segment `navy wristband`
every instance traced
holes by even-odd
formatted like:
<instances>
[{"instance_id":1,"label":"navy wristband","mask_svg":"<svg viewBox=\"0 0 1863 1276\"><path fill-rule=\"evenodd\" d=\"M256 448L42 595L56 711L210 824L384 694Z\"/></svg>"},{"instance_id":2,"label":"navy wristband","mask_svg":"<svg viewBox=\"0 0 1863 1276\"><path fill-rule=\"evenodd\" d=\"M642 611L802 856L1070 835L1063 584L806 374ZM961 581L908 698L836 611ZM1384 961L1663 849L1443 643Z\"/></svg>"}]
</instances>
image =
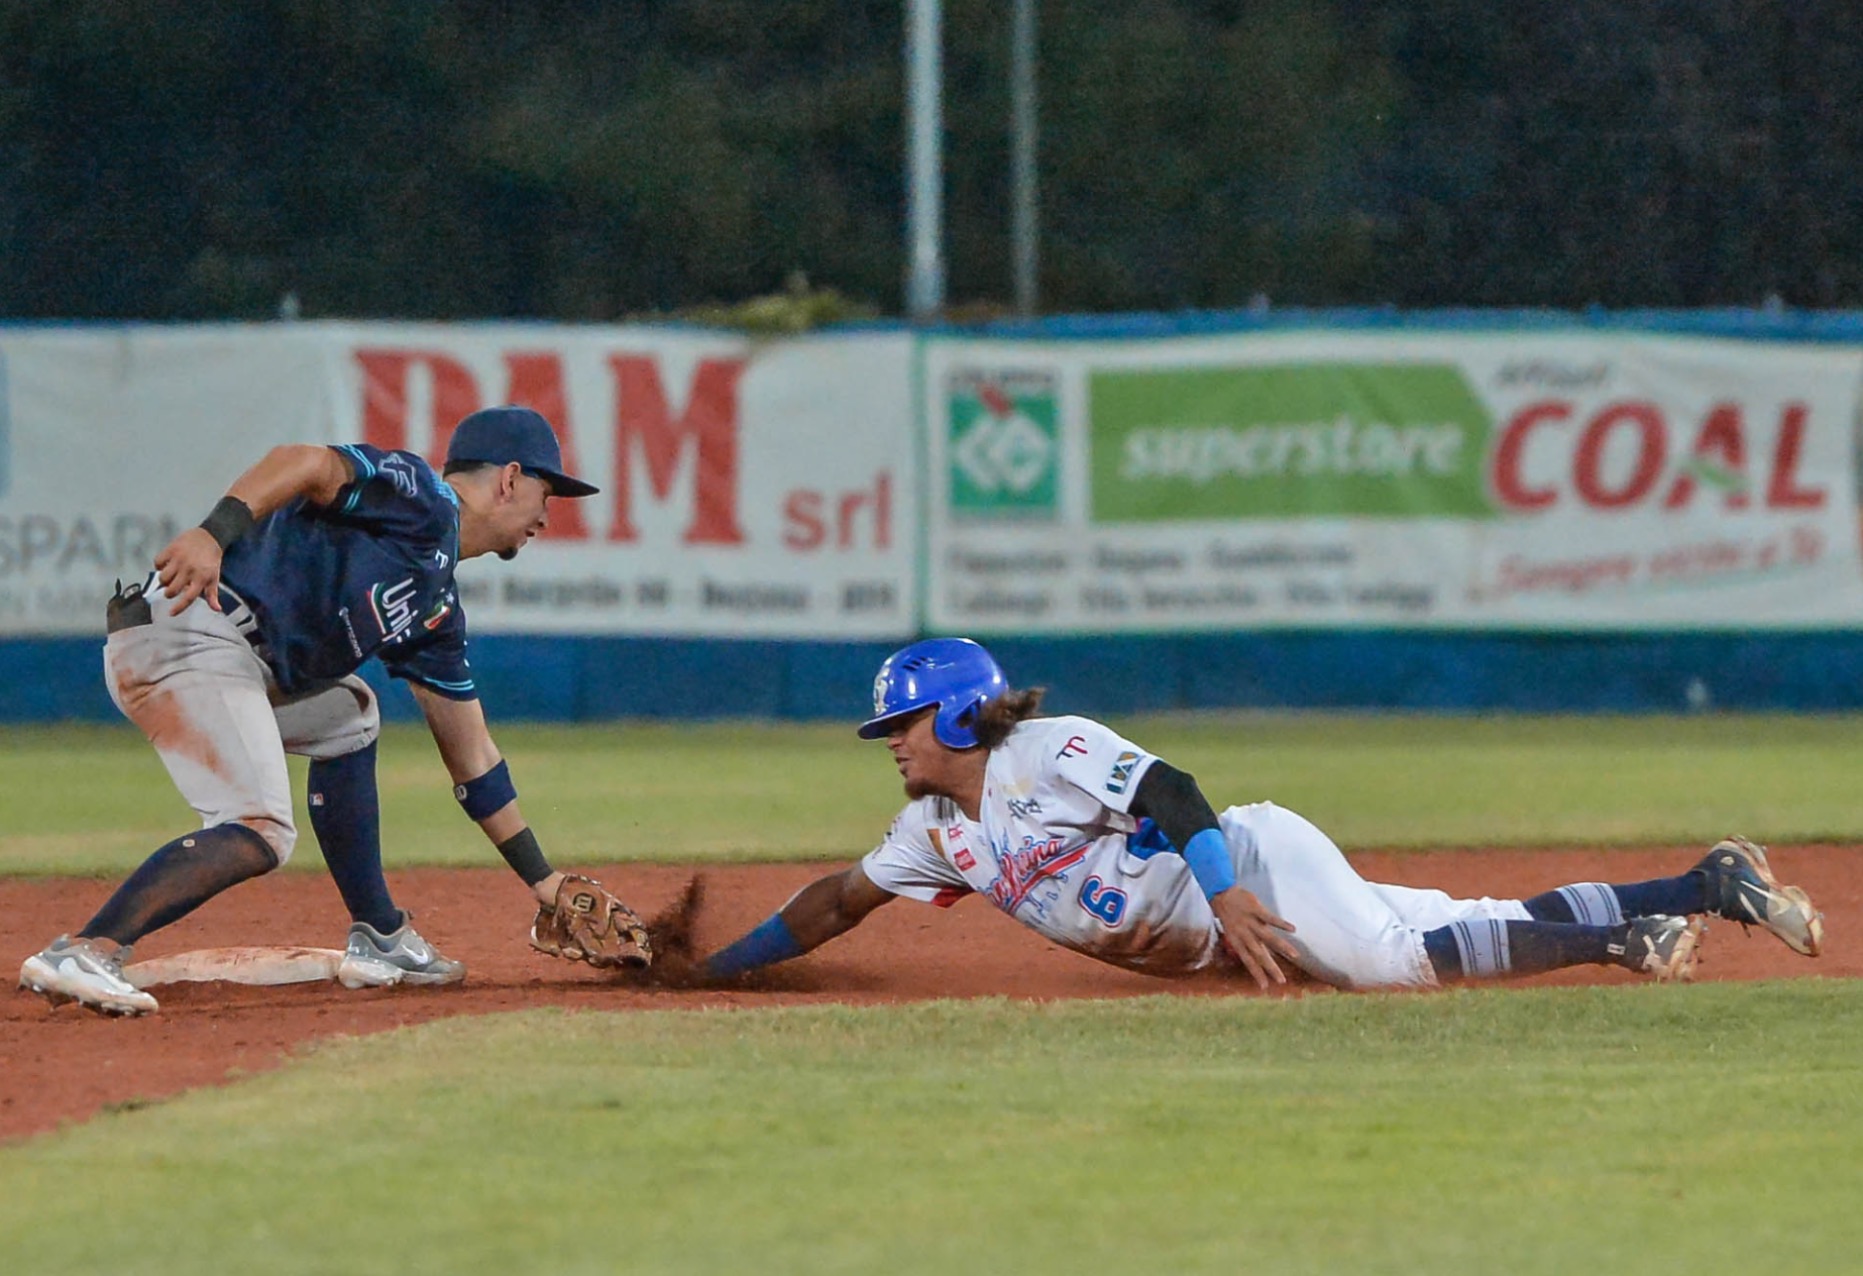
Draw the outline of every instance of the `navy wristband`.
<instances>
[{"instance_id":1,"label":"navy wristband","mask_svg":"<svg viewBox=\"0 0 1863 1276\"><path fill-rule=\"evenodd\" d=\"M777 963L800 955L804 951L780 914L775 914L748 933L705 961L704 966L707 975L716 978L729 978L763 966Z\"/></svg>"},{"instance_id":2,"label":"navy wristband","mask_svg":"<svg viewBox=\"0 0 1863 1276\"><path fill-rule=\"evenodd\" d=\"M252 529L257 524L252 511L246 503L238 498L229 495L220 499L207 517L198 525L212 536L223 552Z\"/></svg>"},{"instance_id":3,"label":"navy wristband","mask_svg":"<svg viewBox=\"0 0 1863 1276\"><path fill-rule=\"evenodd\" d=\"M510 866L528 886L533 886L550 876L552 869L543 854L534 832L528 826L497 845L497 849Z\"/></svg>"},{"instance_id":4,"label":"navy wristband","mask_svg":"<svg viewBox=\"0 0 1863 1276\"><path fill-rule=\"evenodd\" d=\"M1236 872L1225 837L1218 828L1206 828L1192 837L1183 849L1182 854L1207 899L1237 885Z\"/></svg>"},{"instance_id":5,"label":"navy wristband","mask_svg":"<svg viewBox=\"0 0 1863 1276\"><path fill-rule=\"evenodd\" d=\"M517 792L509 774L507 763L502 760L490 770L476 778L455 786L453 794L468 816L476 822L488 818L516 799Z\"/></svg>"}]
</instances>

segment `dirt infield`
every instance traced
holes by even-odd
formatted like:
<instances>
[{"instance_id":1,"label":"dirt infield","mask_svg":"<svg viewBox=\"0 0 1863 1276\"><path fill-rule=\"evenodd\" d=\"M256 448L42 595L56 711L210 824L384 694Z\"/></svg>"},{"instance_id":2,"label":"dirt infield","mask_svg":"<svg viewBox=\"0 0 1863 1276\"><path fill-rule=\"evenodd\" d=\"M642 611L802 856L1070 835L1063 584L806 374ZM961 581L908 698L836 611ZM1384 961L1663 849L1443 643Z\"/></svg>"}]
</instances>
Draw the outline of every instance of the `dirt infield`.
<instances>
[{"instance_id":1,"label":"dirt infield","mask_svg":"<svg viewBox=\"0 0 1863 1276\"><path fill-rule=\"evenodd\" d=\"M347 991L330 982L264 989L201 983L160 988L161 1014L139 1020L109 1020L71 1006L55 1009L22 990L0 1000L0 1140L35 1134L114 1106L157 1098L277 1065L299 1044L321 1038L375 1032L438 1018L549 1005L594 1010L837 1003L896 1003L944 997L1101 998L1172 992L1190 995L1257 995L1243 976L1167 982L1120 971L1061 950L973 898L948 911L898 901L822 951L774 971L759 989L681 990L654 988L531 953L523 939L532 912L521 886L502 868L419 870L389 874L399 901L418 912L420 929L446 953L468 962L468 982L452 988ZM1719 922L1708 937L1699 978L1717 980L1863 975L1863 949L1850 943L1863 921L1863 848L1821 847L1773 848L1773 865L1784 879L1804 885L1826 914L1828 952L1817 962L1798 957L1769 936ZM1678 872L1700 854L1698 850L1370 853L1351 856L1361 873L1372 880L1441 888L1459 896L1526 896L1572 880L1633 881ZM319 874L289 874L242 885L139 946L138 958L213 946L284 943L340 947L346 926L334 885ZM56 934L82 925L115 883L62 878L0 880L0 969L10 981L18 963ZM696 938L705 949L732 938L831 865L709 867ZM675 899L695 870L655 866L611 866L593 871L648 916ZM1538 985L1633 981L1630 973L1589 967L1521 981ZM1296 995L1325 991L1305 984Z\"/></svg>"}]
</instances>

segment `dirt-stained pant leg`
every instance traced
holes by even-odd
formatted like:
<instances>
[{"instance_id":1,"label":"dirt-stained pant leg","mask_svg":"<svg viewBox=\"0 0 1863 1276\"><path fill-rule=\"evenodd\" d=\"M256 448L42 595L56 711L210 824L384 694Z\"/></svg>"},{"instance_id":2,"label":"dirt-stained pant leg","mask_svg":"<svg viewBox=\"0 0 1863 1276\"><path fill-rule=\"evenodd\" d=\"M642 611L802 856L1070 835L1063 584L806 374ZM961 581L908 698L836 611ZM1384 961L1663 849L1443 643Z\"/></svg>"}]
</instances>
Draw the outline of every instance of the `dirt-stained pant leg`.
<instances>
[{"instance_id":1,"label":"dirt-stained pant leg","mask_svg":"<svg viewBox=\"0 0 1863 1276\"><path fill-rule=\"evenodd\" d=\"M239 822L260 834L282 864L290 857L296 838L283 740L268 697L268 671L251 646L227 618L199 600L172 618L166 602L155 593L150 622L111 632L104 647L105 682L115 705L151 740L178 790L207 827Z\"/></svg>"},{"instance_id":2,"label":"dirt-stained pant leg","mask_svg":"<svg viewBox=\"0 0 1863 1276\"><path fill-rule=\"evenodd\" d=\"M380 717L377 697L363 679L353 674L332 683L289 697L276 698L273 708L285 752L321 761L346 756L370 745L380 734Z\"/></svg>"},{"instance_id":3,"label":"dirt-stained pant leg","mask_svg":"<svg viewBox=\"0 0 1863 1276\"><path fill-rule=\"evenodd\" d=\"M1437 981L1422 944L1422 931L1407 923L1378 890L1359 876L1328 836L1302 816L1268 802L1226 809L1219 819L1236 861L1239 884L1256 894L1267 907L1296 926L1289 940L1300 953L1299 968L1328 983L1349 988L1434 985Z\"/></svg>"}]
</instances>

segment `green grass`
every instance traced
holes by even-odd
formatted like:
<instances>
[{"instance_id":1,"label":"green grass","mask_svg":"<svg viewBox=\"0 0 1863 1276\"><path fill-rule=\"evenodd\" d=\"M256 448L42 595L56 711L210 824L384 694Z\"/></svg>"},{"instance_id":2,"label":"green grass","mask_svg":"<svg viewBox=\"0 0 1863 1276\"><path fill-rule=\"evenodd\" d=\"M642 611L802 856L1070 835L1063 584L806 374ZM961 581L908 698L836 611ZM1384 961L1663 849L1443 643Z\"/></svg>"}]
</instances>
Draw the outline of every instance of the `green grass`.
<instances>
[{"instance_id":1,"label":"green grass","mask_svg":"<svg viewBox=\"0 0 1863 1276\"><path fill-rule=\"evenodd\" d=\"M7 1271L193 1273L237 1262L263 1272L1139 1272L1700 1271L1843 1271L1863 1245L1852 1153L1863 1136L1863 1002L1847 980L1770 984L1465 991L1435 996L1174 999L1036 1006L1006 1003L612 1014L537 1011L326 1043L284 1069L161 1103L129 1103L81 1126L0 1148L0 1249ZM1194 715L1113 724L1196 774L1218 804L1269 797L1310 815L1347 847L1688 843L1737 829L1769 841L1863 840L1863 720L1855 718L1501 718ZM875 842L901 801L886 753L840 726L652 725L499 728L530 815L559 862L852 857ZM150 750L127 728L11 730L0 743L0 872L121 872L192 821ZM391 864L497 862L461 814L424 731L398 726L385 735L380 768Z\"/></svg>"},{"instance_id":2,"label":"green grass","mask_svg":"<svg viewBox=\"0 0 1863 1276\"><path fill-rule=\"evenodd\" d=\"M1863 1243L1853 1162L1863 1131L1863 1004L1845 982L1774 983L1260 999L1171 999L1039 1006L999 1003L617 1015L539 1011L328 1043L282 1072L99 1119L57 1136L0 1148L0 1249L17 1272L194 1273L226 1262L264 1272L1306 1272L1845 1271Z\"/></svg>"},{"instance_id":3,"label":"green grass","mask_svg":"<svg viewBox=\"0 0 1863 1276\"><path fill-rule=\"evenodd\" d=\"M1766 841L1863 840L1863 720L1855 717L1386 717L1301 715L1199 715L1119 720L1113 725L1197 775L1217 806L1267 797L1310 816L1348 849L1376 847L1693 843L1739 830ZM586 727L498 727L528 814L552 856L569 863L626 860L779 860L857 856L875 843L902 800L884 748L858 741L845 725L640 724ZM0 873L122 872L193 822L151 750L127 727L11 729L1 741ZM383 737L381 775L387 856L392 865L490 863L493 854L451 801L449 782L423 729L397 725ZM307 828L297 866L318 864Z\"/></svg>"}]
</instances>

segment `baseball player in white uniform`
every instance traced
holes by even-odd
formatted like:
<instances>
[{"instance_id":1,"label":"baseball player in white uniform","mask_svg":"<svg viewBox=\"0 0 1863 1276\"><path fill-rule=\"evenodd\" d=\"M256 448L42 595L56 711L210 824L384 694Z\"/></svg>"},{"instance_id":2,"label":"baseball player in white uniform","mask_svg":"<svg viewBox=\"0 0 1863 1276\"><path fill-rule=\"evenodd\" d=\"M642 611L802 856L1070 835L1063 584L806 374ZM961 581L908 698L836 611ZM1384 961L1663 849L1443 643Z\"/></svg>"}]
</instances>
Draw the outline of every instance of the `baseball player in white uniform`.
<instances>
[{"instance_id":1,"label":"baseball player in white uniform","mask_svg":"<svg viewBox=\"0 0 1863 1276\"><path fill-rule=\"evenodd\" d=\"M1634 884L1575 883L1529 899L1454 899L1442 892L1365 882L1326 835L1302 816L1266 801L1215 812L1190 776L1102 724L1082 717L1037 717L1041 690L1012 691L991 654L969 639L929 639L899 650L881 666L863 738L887 740L910 800L880 844L856 865L808 885L765 922L703 963L704 973L719 980L808 952L899 895L945 907L974 892L1060 945L1121 967L1169 977L1237 963L1261 986L1285 982L1283 962L1329 984L1351 989L1433 986L1450 980L1533 973L1578 964L1619 965L1664 981L1689 978L1709 915L1761 926L1804 955L1819 954L1823 921L1803 890L1776 882L1762 847L1728 838L1683 875Z\"/></svg>"}]
</instances>

